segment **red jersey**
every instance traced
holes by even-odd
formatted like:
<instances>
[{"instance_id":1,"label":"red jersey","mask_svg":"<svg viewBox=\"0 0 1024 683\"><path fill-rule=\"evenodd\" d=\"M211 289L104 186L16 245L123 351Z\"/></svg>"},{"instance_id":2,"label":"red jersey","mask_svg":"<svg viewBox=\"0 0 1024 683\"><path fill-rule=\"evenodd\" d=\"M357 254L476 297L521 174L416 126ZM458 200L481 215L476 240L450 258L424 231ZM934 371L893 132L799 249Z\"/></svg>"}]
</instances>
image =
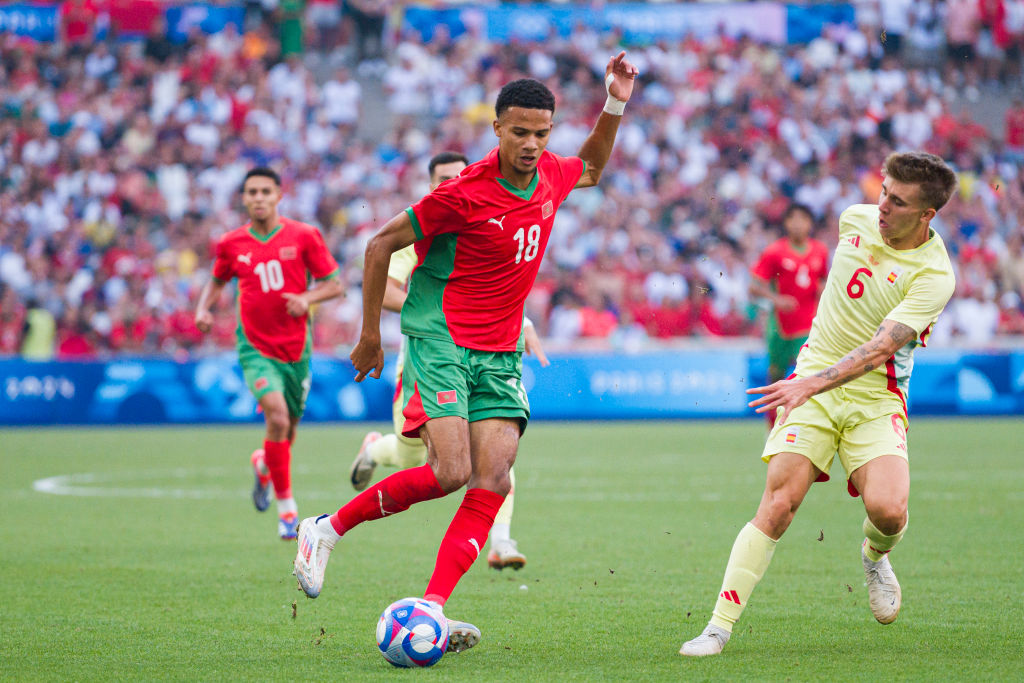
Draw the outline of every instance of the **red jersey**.
<instances>
[{"instance_id":1,"label":"red jersey","mask_svg":"<svg viewBox=\"0 0 1024 683\"><path fill-rule=\"evenodd\" d=\"M585 161L574 157L561 157L546 151L541 155L532 183L523 191L511 185L500 174L497 147L482 160L465 168L457 178L446 181L407 210L417 236L417 265L411 277L408 296L402 310L402 332L410 336L447 340L466 348L495 352L522 351L521 335L525 301L536 278L557 210L585 171Z\"/></svg>"},{"instance_id":2,"label":"red jersey","mask_svg":"<svg viewBox=\"0 0 1024 683\"><path fill-rule=\"evenodd\" d=\"M285 293L300 294L307 291L310 277L321 280L334 276L338 270L337 263L328 250L320 233L315 227L282 217L278 226L268 236L260 236L247 224L224 235L217 243L213 277L222 283L238 277L238 343L248 342L264 355L285 362L295 362L301 359L311 339L309 315L294 317L287 313Z\"/></svg>"},{"instance_id":3,"label":"red jersey","mask_svg":"<svg viewBox=\"0 0 1024 683\"><path fill-rule=\"evenodd\" d=\"M800 252L793 249L786 238L781 238L767 247L751 271L754 275L772 284L777 293L794 297L799 302L795 309L788 311L775 310L781 336L791 338L806 335L810 330L816 311L820 287L828 275L828 251L825 244L810 238L804 251Z\"/></svg>"}]
</instances>

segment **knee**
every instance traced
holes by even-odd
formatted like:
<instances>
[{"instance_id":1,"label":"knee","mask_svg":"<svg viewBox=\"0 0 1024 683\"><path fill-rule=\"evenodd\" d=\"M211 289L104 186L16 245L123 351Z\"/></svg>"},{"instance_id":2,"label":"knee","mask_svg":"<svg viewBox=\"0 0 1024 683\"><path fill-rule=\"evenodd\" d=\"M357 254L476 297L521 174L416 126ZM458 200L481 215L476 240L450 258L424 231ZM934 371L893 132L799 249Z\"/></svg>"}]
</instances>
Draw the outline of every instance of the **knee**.
<instances>
[{"instance_id":1,"label":"knee","mask_svg":"<svg viewBox=\"0 0 1024 683\"><path fill-rule=\"evenodd\" d=\"M291 423L286 410L276 410L267 412L265 416L268 435L271 441L283 441L289 436L289 432L291 428Z\"/></svg>"},{"instance_id":2,"label":"knee","mask_svg":"<svg viewBox=\"0 0 1024 683\"><path fill-rule=\"evenodd\" d=\"M504 497L508 495L511 490L511 481L507 470L503 472L499 471L490 473L477 473L472 476L469 483L469 488L482 488L493 492Z\"/></svg>"},{"instance_id":3,"label":"knee","mask_svg":"<svg viewBox=\"0 0 1024 683\"><path fill-rule=\"evenodd\" d=\"M763 508L763 515L759 515L757 527L762 528L770 537L777 539L785 532L792 520L799 505L799 500L795 500L785 489L778 489L768 492L766 500L766 504Z\"/></svg>"},{"instance_id":4,"label":"knee","mask_svg":"<svg viewBox=\"0 0 1024 683\"><path fill-rule=\"evenodd\" d=\"M888 536L896 534L907 524L907 507L905 501L886 501L872 505L867 511L868 516L872 523L879 531Z\"/></svg>"},{"instance_id":5,"label":"knee","mask_svg":"<svg viewBox=\"0 0 1024 683\"><path fill-rule=\"evenodd\" d=\"M443 457L434 459L432 465L438 484L445 493L451 493L466 485L470 479L471 471L470 459L467 451L464 457Z\"/></svg>"}]
</instances>

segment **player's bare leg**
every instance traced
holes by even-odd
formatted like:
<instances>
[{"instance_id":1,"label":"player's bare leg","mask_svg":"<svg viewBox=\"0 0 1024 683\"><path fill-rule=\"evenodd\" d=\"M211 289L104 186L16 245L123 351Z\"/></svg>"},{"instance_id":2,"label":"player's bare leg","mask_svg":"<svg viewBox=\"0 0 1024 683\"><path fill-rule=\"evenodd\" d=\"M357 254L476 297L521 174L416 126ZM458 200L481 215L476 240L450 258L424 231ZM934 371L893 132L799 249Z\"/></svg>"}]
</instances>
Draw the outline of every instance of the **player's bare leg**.
<instances>
[{"instance_id":1,"label":"player's bare leg","mask_svg":"<svg viewBox=\"0 0 1024 683\"><path fill-rule=\"evenodd\" d=\"M509 470L515 460L520 428L518 419L491 418L469 423L467 445L471 461L466 494L441 543L434 570L425 592L425 598L442 606L446 603L457 583L477 558L487 538L495 516L511 486ZM432 419L424 428L429 451L428 462L437 462L440 469L448 459L445 448L460 449L464 443L452 439L458 434L445 425L435 425ZM479 642L480 632L469 623L454 621L451 630L449 651L462 651Z\"/></svg>"},{"instance_id":2,"label":"player's bare leg","mask_svg":"<svg viewBox=\"0 0 1024 683\"><path fill-rule=\"evenodd\" d=\"M865 539L862 544L862 560L865 572L865 583L868 588L871 611L876 619L883 624L889 624L896 620L901 606L901 589L888 558L888 553L899 541L905 533L908 519L907 509L909 494L909 466L906 459L897 455L887 455L872 460L851 473L851 480L861 494L867 514L864 524Z\"/></svg>"},{"instance_id":3,"label":"player's bare leg","mask_svg":"<svg viewBox=\"0 0 1024 683\"><path fill-rule=\"evenodd\" d=\"M290 540L296 538L297 516L297 506L291 491L291 442L294 438L298 418L290 416L284 394L275 390L262 395L258 400L263 411L266 425L266 435L263 458L273 484L279 519L278 530L280 538ZM257 496L254 489L254 502Z\"/></svg>"},{"instance_id":4,"label":"player's bare leg","mask_svg":"<svg viewBox=\"0 0 1024 683\"><path fill-rule=\"evenodd\" d=\"M680 653L687 656L705 656L719 654L729 639L734 625L742 613L753 591L771 561L777 541L789 526L799 506L820 472L806 457L793 453L779 453L769 461L765 489L755 517L739 533L733 546L726 569L721 590L709 624L700 635L682 646Z\"/></svg>"}]
</instances>

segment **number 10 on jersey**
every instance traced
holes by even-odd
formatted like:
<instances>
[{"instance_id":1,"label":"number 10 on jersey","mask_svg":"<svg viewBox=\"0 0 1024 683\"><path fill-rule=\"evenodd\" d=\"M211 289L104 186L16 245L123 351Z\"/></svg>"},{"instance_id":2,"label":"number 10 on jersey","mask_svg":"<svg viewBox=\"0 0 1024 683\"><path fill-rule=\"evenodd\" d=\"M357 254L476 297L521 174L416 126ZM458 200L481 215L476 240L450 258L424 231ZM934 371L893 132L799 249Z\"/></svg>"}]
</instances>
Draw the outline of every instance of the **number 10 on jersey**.
<instances>
[{"instance_id":1,"label":"number 10 on jersey","mask_svg":"<svg viewBox=\"0 0 1024 683\"><path fill-rule=\"evenodd\" d=\"M266 262L258 263L253 269L260 281L261 288L264 293L281 290L284 285L284 278L281 264L278 260L274 259Z\"/></svg>"}]
</instances>

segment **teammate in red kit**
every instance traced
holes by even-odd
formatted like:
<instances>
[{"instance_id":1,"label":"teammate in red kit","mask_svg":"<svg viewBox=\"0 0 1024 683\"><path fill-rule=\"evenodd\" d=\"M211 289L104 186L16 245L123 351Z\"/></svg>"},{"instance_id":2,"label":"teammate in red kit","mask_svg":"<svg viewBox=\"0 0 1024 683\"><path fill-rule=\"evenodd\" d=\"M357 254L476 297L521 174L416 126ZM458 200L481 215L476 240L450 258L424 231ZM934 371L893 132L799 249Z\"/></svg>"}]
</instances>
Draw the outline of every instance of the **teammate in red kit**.
<instances>
[{"instance_id":1,"label":"teammate in red kit","mask_svg":"<svg viewBox=\"0 0 1024 683\"><path fill-rule=\"evenodd\" d=\"M827 277L828 265L828 249L823 243L810 237L814 224L814 216L808 208L800 204L791 204L783 215L784 236L767 247L752 270L751 295L771 300L773 307L766 326L766 340L768 349L770 382L774 383L784 377L795 362L801 348L806 341L816 312L818 298ZM771 411L765 414L770 427L774 425L775 413Z\"/></svg>"},{"instance_id":2,"label":"teammate in red kit","mask_svg":"<svg viewBox=\"0 0 1024 683\"><path fill-rule=\"evenodd\" d=\"M608 60L605 81L609 100L576 157L563 158L546 151L555 105L554 95L540 82L525 78L506 84L497 97L494 126L498 147L387 223L368 244L365 257L363 326L360 340L350 355L361 382L368 374L378 378L383 366L379 324L389 262L394 252L414 242L418 261L402 311L402 332L409 338L403 378L405 434L421 436L429 447L426 465L400 471L367 488L334 514L307 518L300 525L294 575L309 598L319 595L329 554L338 539L358 524L401 512L414 503L441 497L467 485L465 496L442 541L424 598L443 606L486 542L496 514L510 488L509 472L529 416L529 404L521 381L524 303L537 275L557 209L574 188L596 186L610 156L625 104L630 99L637 70L622 53ZM449 619L451 651L459 651L477 644L481 632L469 623Z\"/></svg>"},{"instance_id":3,"label":"teammate in red kit","mask_svg":"<svg viewBox=\"0 0 1024 683\"><path fill-rule=\"evenodd\" d=\"M240 362L247 385L263 410L267 432L263 447L250 456L255 475L253 500L258 512L269 508L269 485L273 483L279 517L278 533L283 540L296 538L297 508L291 489L291 447L311 384L310 359L312 340L310 306L337 296L342 292L337 265L316 228L278 215L277 206L281 198L280 178L268 167L249 170L242 185L242 200L251 222L224 235L217 244L212 277L201 293L195 315L196 326L204 333L210 330L214 319L209 308L219 299L226 282L238 277L236 338Z\"/></svg>"}]
</instances>

